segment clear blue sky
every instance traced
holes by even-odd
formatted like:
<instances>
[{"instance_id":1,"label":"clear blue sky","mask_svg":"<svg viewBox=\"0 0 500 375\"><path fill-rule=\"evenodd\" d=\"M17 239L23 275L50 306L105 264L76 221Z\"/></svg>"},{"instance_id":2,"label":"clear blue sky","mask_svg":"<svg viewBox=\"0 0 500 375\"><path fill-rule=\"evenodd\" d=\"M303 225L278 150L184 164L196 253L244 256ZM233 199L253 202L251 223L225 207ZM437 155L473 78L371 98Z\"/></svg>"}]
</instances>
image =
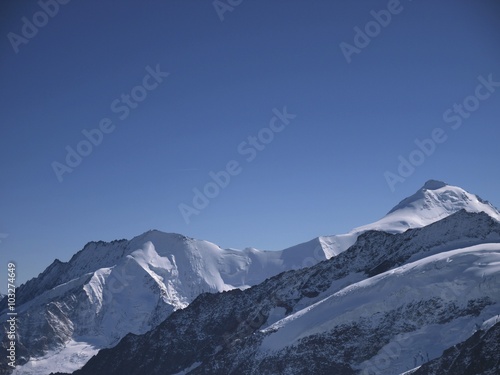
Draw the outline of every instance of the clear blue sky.
<instances>
[{"instance_id":1,"label":"clear blue sky","mask_svg":"<svg viewBox=\"0 0 500 375\"><path fill-rule=\"evenodd\" d=\"M253 247L276 250L322 235L337 234L377 219L432 177L460 186L500 206L500 129L500 88L480 89L481 100L469 99L468 106L474 109L455 131L456 121L444 122L443 113L476 92L479 75L500 82L500 7L497 1L402 1L386 27L369 26L375 37L347 61L339 45L344 42L354 46L355 26L364 29L374 18L370 11L387 9L388 1L295 1L244 0L220 18L211 1L70 1L45 20L36 1L4 0L0 6L0 80L1 84L0 189L0 265L15 259L20 283L38 274L56 258L66 261L89 241L131 238L153 228L213 241L223 247ZM231 159L239 163L240 173L187 224L179 210L179 203L192 204L193 188L203 189L210 180L209 172L223 170ZM399 154L407 158L416 148L415 139L429 138L436 127L444 129L447 139L409 176L389 189L384 172L397 173ZM111 118L114 128L71 173L64 173L59 183L51 163L65 163L67 145L75 149L84 138L81 131L97 128L102 118ZM284 109L297 116L251 161L237 147L269 125L274 109ZM135 95L148 94L123 120L109 106L123 94L129 94L156 65L169 74L154 90L135 89ZM12 33L22 36L23 16L32 23L33 17L40 26L36 35L13 47Z\"/></svg>"}]
</instances>

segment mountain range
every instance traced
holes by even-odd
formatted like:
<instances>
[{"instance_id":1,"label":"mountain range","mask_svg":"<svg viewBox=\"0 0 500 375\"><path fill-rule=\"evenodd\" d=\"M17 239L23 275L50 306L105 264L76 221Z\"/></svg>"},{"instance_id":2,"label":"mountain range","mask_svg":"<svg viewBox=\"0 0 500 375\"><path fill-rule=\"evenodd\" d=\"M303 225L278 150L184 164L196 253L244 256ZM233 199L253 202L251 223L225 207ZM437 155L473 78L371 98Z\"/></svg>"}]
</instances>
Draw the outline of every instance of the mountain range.
<instances>
[{"instance_id":1,"label":"mountain range","mask_svg":"<svg viewBox=\"0 0 500 375\"><path fill-rule=\"evenodd\" d=\"M491 351L476 352L479 343L495 342L499 332L500 266L500 212L488 202L458 187L431 180L413 195L403 200L378 222L356 228L347 234L321 237L280 251L222 249L213 243L156 231L149 231L128 241L90 242L67 262L55 261L41 274L18 288L18 364L14 374L46 374L53 372L84 374L348 374L457 373L445 367L462 360L461 370L481 358L494 371L499 365ZM0 302L1 319L6 318L6 299Z\"/></svg>"}]
</instances>

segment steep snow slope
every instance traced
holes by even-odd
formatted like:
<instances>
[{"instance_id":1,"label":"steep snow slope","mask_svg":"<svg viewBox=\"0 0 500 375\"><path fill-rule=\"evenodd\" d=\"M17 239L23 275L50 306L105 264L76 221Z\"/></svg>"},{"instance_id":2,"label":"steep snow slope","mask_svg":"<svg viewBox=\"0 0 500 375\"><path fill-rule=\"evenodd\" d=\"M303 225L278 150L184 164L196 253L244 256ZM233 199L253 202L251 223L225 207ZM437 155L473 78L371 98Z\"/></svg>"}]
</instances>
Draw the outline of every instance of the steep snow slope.
<instances>
[{"instance_id":1,"label":"steep snow slope","mask_svg":"<svg viewBox=\"0 0 500 375\"><path fill-rule=\"evenodd\" d=\"M498 314L500 303L500 223L483 213L473 214L463 210L426 227L395 234L372 231L360 235L356 244L337 256L309 268L285 272L245 291L231 291L220 294L203 294L186 308L175 312L156 328L143 335L128 335L114 348L101 351L75 374L172 374L178 373L203 374L336 374L373 373L398 374L440 354L442 350L468 337L482 321Z\"/></svg>"}]
</instances>

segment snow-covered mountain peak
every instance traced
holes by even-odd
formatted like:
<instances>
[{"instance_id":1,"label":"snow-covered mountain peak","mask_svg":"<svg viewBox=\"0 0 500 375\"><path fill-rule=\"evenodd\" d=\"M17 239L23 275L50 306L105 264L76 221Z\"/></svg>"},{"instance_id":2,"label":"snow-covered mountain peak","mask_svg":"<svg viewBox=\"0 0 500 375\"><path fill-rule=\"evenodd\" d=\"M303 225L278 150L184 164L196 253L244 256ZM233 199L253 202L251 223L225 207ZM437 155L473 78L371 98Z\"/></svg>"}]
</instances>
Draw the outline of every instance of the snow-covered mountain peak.
<instances>
[{"instance_id":1,"label":"snow-covered mountain peak","mask_svg":"<svg viewBox=\"0 0 500 375\"><path fill-rule=\"evenodd\" d=\"M154 244L157 249L168 249L168 253L184 252L192 250L192 246L189 246L190 243L199 241L182 235L181 234L164 232L156 230L150 230L139 235L130 240L130 244L129 247L134 250L142 248L143 244L150 242Z\"/></svg>"},{"instance_id":2,"label":"snow-covered mountain peak","mask_svg":"<svg viewBox=\"0 0 500 375\"><path fill-rule=\"evenodd\" d=\"M429 180L414 194L406 198L389 211L388 215L401 211L410 209L417 214L421 211L428 211L430 215L423 215L428 217L435 215L450 214L456 212L461 209L465 209L470 212L484 212L497 219L500 217L498 210L490 204L477 196L468 192L460 187L449 185L443 182L434 180Z\"/></svg>"},{"instance_id":3,"label":"snow-covered mountain peak","mask_svg":"<svg viewBox=\"0 0 500 375\"><path fill-rule=\"evenodd\" d=\"M469 212L484 212L496 220L500 222L500 212L493 205L477 196L468 192L460 187L449 185L441 181L433 180L429 180L417 192L403 200L390 210L386 216L374 223L357 228L353 232L357 233L368 230L380 230L395 233L404 231L410 228L422 227L442 219L450 215L463 209Z\"/></svg>"},{"instance_id":4,"label":"snow-covered mountain peak","mask_svg":"<svg viewBox=\"0 0 500 375\"><path fill-rule=\"evenodd\" d=\"M435 190L440 189L448 185L445 182L437 180L433 180L431 179L426 182L422 188L422 190Z\"/></svg>"}]
</instances>

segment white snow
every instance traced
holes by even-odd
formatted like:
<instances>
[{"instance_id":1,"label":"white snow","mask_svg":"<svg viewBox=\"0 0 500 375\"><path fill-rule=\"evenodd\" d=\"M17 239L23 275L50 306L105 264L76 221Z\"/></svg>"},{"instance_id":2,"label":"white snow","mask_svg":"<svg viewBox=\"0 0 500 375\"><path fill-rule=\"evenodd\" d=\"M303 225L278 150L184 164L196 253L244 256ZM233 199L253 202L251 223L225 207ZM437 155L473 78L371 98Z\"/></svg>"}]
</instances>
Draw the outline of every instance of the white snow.
<instances>
[{"instance_id":1,"label":"white snow","mask_svg":"<svg viewBox=\"0 0 500 375\"><path fill-rule=\"evenodd\" d=\"M45 356L37 358L32 358L28 363L23 366L17 366L11 375L33 375L48 374L52 372L60 372L71 373L82 367L90 358L96 354L101 346L98 342L96 347L90 343L92 339L85 339L85 341L77 341L73 340L69 341L63 349L59 351L49 351Z\"/></svg>"},{"instance_id":2,"label":"white snow","mask_svg":"<svg viewBox=\"0 0 500 375\"><path fill-rule=\"evenodd\" d=\"M489 319L485 320L481 326L481 330L485 331L492 327L494 325L500 322L500 314L494 316Z\"/></svg>"}]
</instances>

